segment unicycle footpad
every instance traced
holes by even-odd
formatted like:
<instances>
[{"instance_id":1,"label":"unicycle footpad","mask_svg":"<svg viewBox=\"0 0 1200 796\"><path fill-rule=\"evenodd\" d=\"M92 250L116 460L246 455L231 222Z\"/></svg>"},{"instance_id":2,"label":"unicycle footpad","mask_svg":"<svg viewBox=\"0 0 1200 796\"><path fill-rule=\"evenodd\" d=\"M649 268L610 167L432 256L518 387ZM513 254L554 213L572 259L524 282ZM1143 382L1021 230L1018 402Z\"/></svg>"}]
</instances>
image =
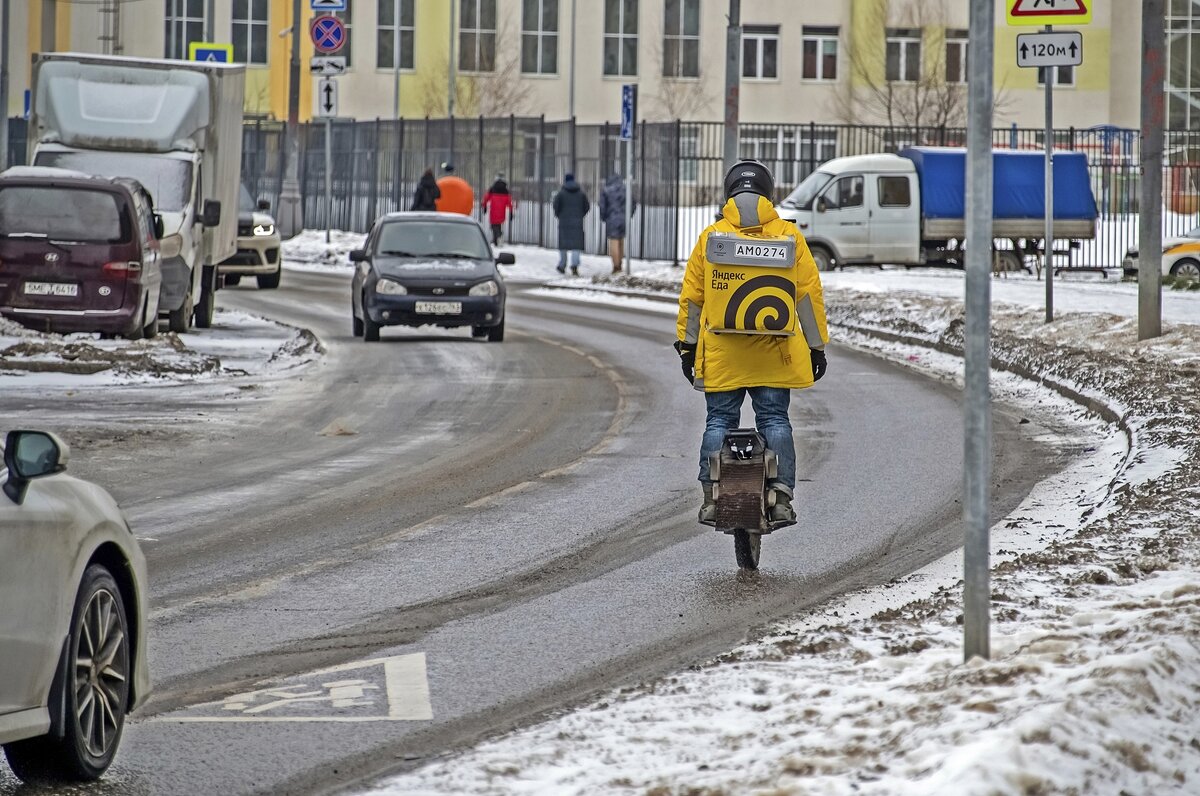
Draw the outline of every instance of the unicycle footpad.
<instances>
[{"instance_id":1,"label":"unicycle footpad","mask_svg":"<svg viewBox=\"0 0 1200 796\"><path fill-rule=\"evenodd\" d=\"M763 438L756 429L737 429L727 433L719 454L714 455L716 495L716 516L714 525L718 531L730 533L737 529L769 534L772 528L765 515L764 495L769 466L768 452Z\"/></svg>"}]
</instances>

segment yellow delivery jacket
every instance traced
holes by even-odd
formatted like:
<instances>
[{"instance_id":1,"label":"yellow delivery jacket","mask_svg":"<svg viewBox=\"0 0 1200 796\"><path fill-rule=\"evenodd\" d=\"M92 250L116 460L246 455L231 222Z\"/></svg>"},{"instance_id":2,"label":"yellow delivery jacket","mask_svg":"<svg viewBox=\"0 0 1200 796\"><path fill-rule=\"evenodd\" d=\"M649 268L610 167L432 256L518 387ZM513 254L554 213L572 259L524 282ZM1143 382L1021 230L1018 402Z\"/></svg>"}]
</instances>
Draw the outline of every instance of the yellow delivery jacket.
<instances>
[{"instance_id":1,"label":"yellow delivery jacket","mask_svg":"<svg viewBox=\"0 0 1200 796\"><path fill-rule=\"evenodd\" d=\"M810 348L821 348L829 341L819 272L802 235L792 222L781 219L768 199L751 193L741 193L728 200L723 208L723 218L704 230L690 255L680 295L677 328L678 340L697 345L694 387L705 392L719 392L754 386L805 388L813 384Z\"/></svg>"}]
</instances>

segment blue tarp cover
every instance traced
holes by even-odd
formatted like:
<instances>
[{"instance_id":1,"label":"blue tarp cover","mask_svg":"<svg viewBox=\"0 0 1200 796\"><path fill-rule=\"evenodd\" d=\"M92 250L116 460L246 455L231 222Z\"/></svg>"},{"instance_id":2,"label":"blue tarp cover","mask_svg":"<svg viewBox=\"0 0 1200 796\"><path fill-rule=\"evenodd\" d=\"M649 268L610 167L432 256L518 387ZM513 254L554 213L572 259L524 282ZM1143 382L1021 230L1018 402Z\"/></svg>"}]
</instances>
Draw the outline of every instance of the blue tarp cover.
<instances>
[{"instance_id":1,"label":"blue tarp cover","mask_svg":"<svg viewBox=\"0 0 1200 796\"><path fill-rule=\"evenodd\" d=\"M1035 151L993 150L993 217L1002 219L1045 218L1045 154ZM965 218L965 176L966 150L962 148L909 147L900 151L900 155L913 161L919 177L923 215L927 218ZM1082 152L1054 152L1054 217L1058 219L1096 219L1097 209L1091 188L1086 157Z\"/></svg>"}]
</instances>

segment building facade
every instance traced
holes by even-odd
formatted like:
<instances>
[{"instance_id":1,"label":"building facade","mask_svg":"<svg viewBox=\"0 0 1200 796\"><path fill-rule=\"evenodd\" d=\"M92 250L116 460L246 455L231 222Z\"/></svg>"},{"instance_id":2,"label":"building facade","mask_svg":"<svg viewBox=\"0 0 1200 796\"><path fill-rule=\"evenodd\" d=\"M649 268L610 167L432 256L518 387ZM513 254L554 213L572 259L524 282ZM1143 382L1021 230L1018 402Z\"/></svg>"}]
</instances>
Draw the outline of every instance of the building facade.
<instances>
[{"instance_id":1,"label":"building facade","mask_svg":"<svg viewBox=\"0 0 1200 796\"><path fill-rule=\"evenodd\" d=\"M404 117L539 115L591 123L619 119L621 84L639 85L639 116L649 120L719 120L723 115L727 0L347 0L347 10L338 14L346 24L348 72L340 80L340 115L358 119ZM743 122L963 125L966 105L967 2L954 0L743 0L740 102ZM29 54L41 50L104 52L145 57L187 57L189 42L231 43L235 59L247 64L246 110L251 116L286 118L293 23L301 25L301 117L314 116L308 28L313 16L309 0L302 0L300 20L292 20L294 0L29 0L12 4L9 115L20 115L29 77ZM1093 23L1078 28L1084 36L1084 65L1055 70L1055 126L1139 125L1141 4L1132 0L1093 0ZM1168 122L1173 129L1200 129L1200 2L1168 0ZM1017 33L1033 30L1005 24L1005 0L996 0L996 124L1036 128L1043 124L1042 82L1047 75L1015 66Z\"/></svg>"}]
</instances>

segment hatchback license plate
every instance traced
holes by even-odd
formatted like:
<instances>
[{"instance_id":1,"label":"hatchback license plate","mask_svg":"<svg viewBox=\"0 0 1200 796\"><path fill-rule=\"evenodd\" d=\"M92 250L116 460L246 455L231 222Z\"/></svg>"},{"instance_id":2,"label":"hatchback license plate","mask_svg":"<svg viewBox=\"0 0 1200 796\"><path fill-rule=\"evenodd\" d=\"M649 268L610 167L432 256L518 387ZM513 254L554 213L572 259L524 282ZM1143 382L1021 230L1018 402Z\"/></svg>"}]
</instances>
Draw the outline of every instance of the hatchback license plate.
<instances>
[{"instance_id":1,"label":"hatchback license plate","mask_svg":"<svg viewBox=\"0 0 1200 796\"><path fill-rule=\"evenodd\" d=\"M28 295L57 296L61 296L74 297L78 296L78 285L73 283L26 282L24 284L24 293Z\"/></svg>"},{"instance_id":2,"label":"hatchback license plate","mask_svg":"<svg viewBox=\"0 0 1200 796\"><path fill-rule=\"evenodd\" d=\"M422 314L434 314L439 315L462 314L462 302L421 301L415 302L415 312Z\"/></svg>"}]
</instances>

